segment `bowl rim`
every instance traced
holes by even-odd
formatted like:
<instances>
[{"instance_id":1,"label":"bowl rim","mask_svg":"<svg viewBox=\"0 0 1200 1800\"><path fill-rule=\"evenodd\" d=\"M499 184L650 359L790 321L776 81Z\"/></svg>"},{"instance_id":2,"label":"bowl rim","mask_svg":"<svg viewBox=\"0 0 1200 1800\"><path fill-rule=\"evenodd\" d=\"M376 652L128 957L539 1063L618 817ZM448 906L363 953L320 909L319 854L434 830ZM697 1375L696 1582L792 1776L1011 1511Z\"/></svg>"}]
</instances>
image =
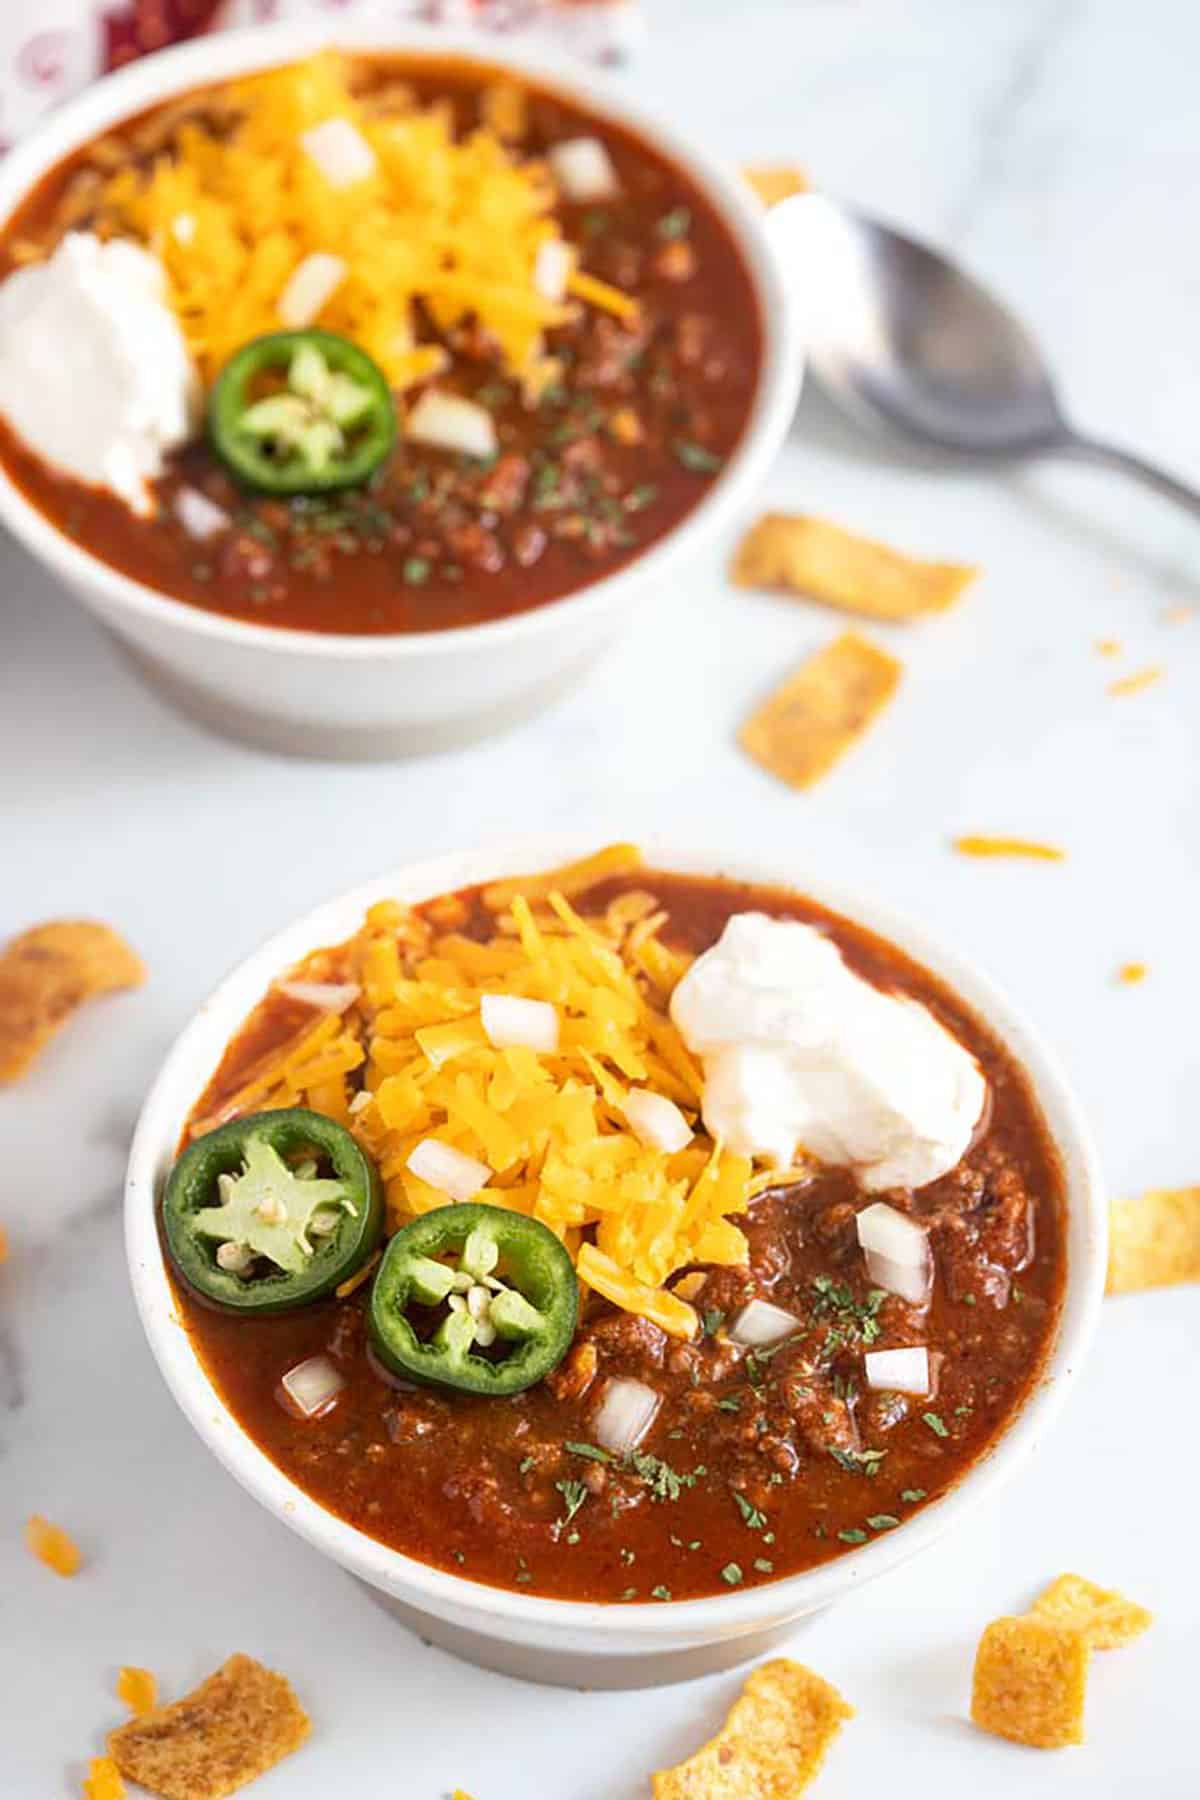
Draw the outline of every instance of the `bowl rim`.
<instances>
[{"instance_id":1,"label":"bowl rim","mask_svg":"<svg viewBox=\"0 0 1200 1800\"><path fill-rule=\"evenodd\" d=\"M733 238L755 290L762 320L762 355L754 400L741 436L718 479L665 535L619 569L532 609L493 620L421 633L329 633L225 618L134 579L67 536L30 502L0 463L0 518L29 551L69 584L101 593L108 604L153 626L172 626L223 642L348 662L384 656L418 658L470 644L484 650L553 629L568 608L583 622L618 601L632 583L659 576L674 557L684 554L753 493L786 435L801 387L802 355L796 306L767 233L765 213L737 172L605 78L561 53L498 42L413 21L345 21L338 23L282 21L195 38L105 76L58 108L0 162L0 230L37 183L63 159L107 129L179 93L334 48L436 61L451 58L527 77L642 138L699 186Z\"/></svg>"},{"instance_id":2,"label":"bowl rim","mask_svg":"<svg viewBox=\"0 0 1200 1800\"><path fill-rule=\"evenodd\" d=\"M599 1649L646 1647L663 1638L720 1636L813 1611L924 1550L1013 1474L1045 1437L1077 1376L1098 1320L1107 1263L1107 1208L1097 1154L1086 1122L1057 1060L1034 1029L973 962L931 940L924 927L833 883L812 879L784 858L689 850L653 837L640 844L649 867L791 888L883 937L941 978L1000 1036L1027 1074L1061 1158L1067 1197L1067 1277L1058 1330L1040 1379L1006 1429L950 1490L897 1530L815 1568L746 1590L696 1599L649 1603L583 1602L518 1593L435 1568L380 1543L325 1509L269 1460L221 1402L175 1311L156 1227L156 1195L188 1111L236 1027L274 979L309 950L348 936L369 904L382 897L427 898L463 885L556 866L595 848L595 836L527 838L401 865L312 909L239 962L205 1001L170 1049L142 1109L131 1148L125 1190L125 1248L135 1300L153 1355L178 1404L206 1444L249 1493L307 1541L360 1578L435 1615L473 1613L482 1628L506 1626L536 1637L569 1630Z\"/></svg>"}]
</instances>

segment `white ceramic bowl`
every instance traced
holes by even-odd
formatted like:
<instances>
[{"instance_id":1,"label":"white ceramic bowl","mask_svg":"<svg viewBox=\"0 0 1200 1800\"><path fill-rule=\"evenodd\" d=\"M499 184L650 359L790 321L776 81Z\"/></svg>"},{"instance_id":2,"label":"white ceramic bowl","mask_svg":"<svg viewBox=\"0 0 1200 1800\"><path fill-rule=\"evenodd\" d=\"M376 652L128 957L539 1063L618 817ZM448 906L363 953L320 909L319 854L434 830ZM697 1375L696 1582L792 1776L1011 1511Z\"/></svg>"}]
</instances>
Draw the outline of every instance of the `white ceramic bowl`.
<instances>
[{"instance_id":1,"label":"white ceramic bowl","mask_svg":"<svg viewBox=\"0 0 1200 1800\"><path fill-rule=\"evenodd\" d=\"M874 904L810 880L786 864L644 846L653 866L794 888L891 941L945 980L1000 1036L1030 1077L1064 1168L1068 1208L1068 1280L1061 1322L1043 1379L998 1443L955 1488L893 1533L817 1569L753 1589L706 1599L651 1605L583 1604L503 1591L427 1566L382 1545L326 1511L272 1464L226 1410L178 1320L155 1225L156 1200L189 1111L238 1026L275 978L315 947L342 941L356 930L369 903L388 895L412 902L486 880L552 867L595 847L593 842L541 840L448 856L399 868L322 906L275 937L228 976L175 1043L142 1111L131 1152L126 1189L126 1247L134 1292L150 1345L171 1390L201 1437L246 1489L284 1523L392 1601L421 1634L479 1661L544 1680L634 1686L740 1661L809 1614L924 1549L1016 1470L1051 1428L1091 1338L1103 1292L1107 1250L1107 1215L1094 1148L1063 1075L1032 1029L975 969Z\"/></svg>"},{"instance_id":2,"label":"white ceramic bowl","mask_svg":"<svg viewBox=\"0 0 1200 1800\"><path fill-rule=\"evenodd\" d=\"M579 676L638 605L648 603L684 557L697 552L750 501L784 437L799 393L801 363L789 295L768 240L763 212L739 177L694 144L577 67L480 46L480 41L413 27L347 23L333 27L281 25L202 38L129 66L67 104L0 163L0 221L7 218L47 171L88 140L151 105L210 82L299 58L327 46L438 57L457 53L524 73L605 118L630 128L692 177L731 231L754 281L764 322L764 358L755 405L742 441L708 494L674 530L623 569L566 598L513 618L431 634L341 637L228 620L172 599L119 573L53 527L0 471L0 520L96 614L146 677L176 704L208 726L278 751L330 757L381 757L426 750L483 736L536 711Z\"/></svg>"}]
</instances>

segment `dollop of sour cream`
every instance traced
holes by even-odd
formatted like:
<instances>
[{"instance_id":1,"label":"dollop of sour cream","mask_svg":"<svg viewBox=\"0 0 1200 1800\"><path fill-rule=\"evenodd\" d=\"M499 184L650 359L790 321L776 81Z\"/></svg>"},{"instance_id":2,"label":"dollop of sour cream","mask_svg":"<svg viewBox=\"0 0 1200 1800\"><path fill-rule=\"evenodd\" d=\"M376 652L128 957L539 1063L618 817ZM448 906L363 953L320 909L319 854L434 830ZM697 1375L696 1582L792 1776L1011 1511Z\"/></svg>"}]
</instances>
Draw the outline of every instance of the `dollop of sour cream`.
<instances>
[{"instance_id":1,"label":"dollop of sour cream","mask_svg":"<svg viewBox=\"0 0 1200 1800\"><path fill-rule=\"evenodd\" d=\"M705 1075L703 1114L706 1130L736 1154L761 1157L782 1168L805 1152L824 1163L848 1167L865 1190L923 1186L956 1167L970 1142L987 1098L986 1082L975 1060L923 1005L907 996L884 992L852 972L832 940L808 924L747 912L730 918L718 942L699 957L674 990L670 1014L689 1048L702 1059Z\"/></svg>"},{"instance_id":2,"label":"dollop of sour cream","mask_svg":"<svg viewBox=\"0 0 1200 1800\"><path fill-rule=\"evenodd\" d=\"M165 274L158 260L136 245L118 240L104 242L90 233L70 233L47 261L22 267L0 284L0 412L37 456L84 483L109 488L138 514L149 515L155 507L146 483L162 471L164 453L192 436L199 408L199 383L179 325L165 300Z\"/></svg>"}]
</instances>

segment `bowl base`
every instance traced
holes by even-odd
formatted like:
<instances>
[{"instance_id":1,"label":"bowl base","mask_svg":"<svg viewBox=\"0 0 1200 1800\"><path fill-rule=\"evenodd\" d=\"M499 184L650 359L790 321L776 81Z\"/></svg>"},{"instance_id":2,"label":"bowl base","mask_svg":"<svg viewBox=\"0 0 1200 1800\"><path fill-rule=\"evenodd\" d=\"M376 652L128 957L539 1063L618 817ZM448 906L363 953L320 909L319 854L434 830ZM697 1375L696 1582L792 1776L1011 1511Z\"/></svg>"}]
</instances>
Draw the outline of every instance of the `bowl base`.
<instances>
[{"instance_id":1,"label":"bowl base","mask_svg":"<svg viewBox=\"0 0 1200 1800\"><path fill-rule=\"evenodd\" d=\"M632 1690L679 1683L730 1670L774 1652L796 1636L816 1613L691 1649L627 1654L584 1654L559 1649L543 1650L512 1643L439 1620L361 1581L370 1598L422 1641L477 1666L530 1683L588 1690Z\"/></svg>"},{"instance_id":2,"label":"bowl base","mask_svg":"<svg viewBox=\"0 0 1200 1800\"><path fill-rule=\"evenodd\" d=\"M519 695L491 708L433 722L395 724L375 723L345 726L312 719L302 724L263 711L247 709L189 682L110 631L114 645L139 678L161 698L208 731L275 754L304 759L354 762L399 760L466 746L521 725L571 690L582 680L604 646L594 644L551 676L524 689Z\"/></svg>"}]
</instances>

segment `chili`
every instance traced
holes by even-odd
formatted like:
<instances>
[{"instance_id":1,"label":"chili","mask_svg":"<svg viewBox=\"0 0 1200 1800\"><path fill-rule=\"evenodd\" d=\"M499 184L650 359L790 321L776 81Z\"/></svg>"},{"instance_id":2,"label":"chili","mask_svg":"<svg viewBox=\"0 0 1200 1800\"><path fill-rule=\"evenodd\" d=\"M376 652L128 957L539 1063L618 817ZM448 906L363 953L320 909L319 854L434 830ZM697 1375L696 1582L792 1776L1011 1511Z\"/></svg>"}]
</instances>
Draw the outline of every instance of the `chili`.
<instances>
[{"instance_id":1,"label":"chili","mask_svg":"<svg viewBox=\"0 0 1200 1800\"><path fill-rule=\"evenodd\" d=\"M214 386L209 407L209 434L216 453L242 484L261 492L280 495L309 494L363 485L391 451L397 433L395 408L386 377L370 356L351 341L326 331L310 329L269 334L250 341L229 360ZM261 382L283 372L283 384L255 397Z\"/></svg>"},{"instance_id":2,"label":"chili","mask_svg":"<svg viewBox=\"0 0 1200 1800\"><path fill-rule=\"evenodd\" d=\"M240 1313L268 1314L288 1310L331 1293L368 1259L382 1231L382 1194L374 1167L350 1133L327 1117L299 1108L252 1115L229 1123L196 1139L178 1158L167 1181L161 1206L168 1251L179 1273L203 1298Z\"/></svg>"},{"instance_id":3,"label":"chili","mask_svg":"<svg viewBox=\"0 0 1200 1800\"><path fill-rule=\"evenodd\" d=\"M578 1283L570 1257L556 1236L537 1220L498 1207L471 1202L437 1209L404 1226L390 1241L371 1290L367 1321L377 1355L395 1374L479 1395L511 1396L535 1385L563 1359L575 1333L579 1306ZM495 1359L479 1352L503 1348L506 1353Z\"/></svg>"}]
</instances>

